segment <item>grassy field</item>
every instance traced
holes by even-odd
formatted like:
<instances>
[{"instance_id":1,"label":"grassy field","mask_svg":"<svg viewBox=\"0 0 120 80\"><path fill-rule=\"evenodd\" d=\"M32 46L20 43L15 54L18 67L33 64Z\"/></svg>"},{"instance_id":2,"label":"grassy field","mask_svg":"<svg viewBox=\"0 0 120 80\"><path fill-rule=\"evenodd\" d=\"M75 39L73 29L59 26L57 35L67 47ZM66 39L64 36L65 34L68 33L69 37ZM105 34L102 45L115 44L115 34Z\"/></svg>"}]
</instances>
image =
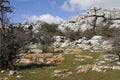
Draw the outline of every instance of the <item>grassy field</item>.
<instances>
[{"instance_id":1,"label":"grassy field","mask_svg":"<svg viewBox=\"0 0 120 80\"><path fill-rule=\"evenodd\" d=\"M21 66L21 70L20 70L24 76L23 78L17 78L14 76L8 76L8 72L6 70L6 72L2 74L0 72L0 77L9 77L13 79L14 80L120 80L120 71L118 71L108 70L108 71L103 73L99 73L94 71L91 71L87 73L83 74L77 74L76 71L76 67L80 66L78 65L93 64L95 60L100 54L101 53L91 53L87 51L83 51L85 52L79 52L79 54L84 55L94 56L93 57L93 59L85 59L85 61L81 62L76 62L74 59L74 54L68 54L64 56L65 58L65 59L60 65L54 66L29 66L23 65ZM73 74L70 76L66 78L54 77L52 77L52 72L57 69L69 69L73 71Z\"/></svg>"}]
</instances>

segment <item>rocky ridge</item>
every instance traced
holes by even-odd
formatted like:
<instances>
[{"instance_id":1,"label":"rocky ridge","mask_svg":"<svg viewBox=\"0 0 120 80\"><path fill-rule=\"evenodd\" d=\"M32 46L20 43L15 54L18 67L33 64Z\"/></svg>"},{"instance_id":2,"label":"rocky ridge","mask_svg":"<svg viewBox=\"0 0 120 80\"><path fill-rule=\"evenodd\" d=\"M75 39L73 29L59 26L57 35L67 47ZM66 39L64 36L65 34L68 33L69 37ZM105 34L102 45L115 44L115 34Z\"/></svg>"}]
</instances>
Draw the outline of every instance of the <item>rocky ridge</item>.
<instances>
[{"instance_id":1,"label":"rocky ridge","mask_svg":"<svg viewBox=\"0 0 120 80\"><path fill-rule=\"evenodd\" d=\"M120 25L120 10L119 8L107 9L103 9L99 7L91 7L91 9L87 12L78 16L73 18L73 19L67 21L61 24L59 27L60 30L64 31L69 28L70 29L75 30L73 31L81 30L83 31L97 27L104 26L108 24L110 24L110 28L117 27L115 28L119 28L120 27L119 23Z\"/></svg>"}]
</instances>

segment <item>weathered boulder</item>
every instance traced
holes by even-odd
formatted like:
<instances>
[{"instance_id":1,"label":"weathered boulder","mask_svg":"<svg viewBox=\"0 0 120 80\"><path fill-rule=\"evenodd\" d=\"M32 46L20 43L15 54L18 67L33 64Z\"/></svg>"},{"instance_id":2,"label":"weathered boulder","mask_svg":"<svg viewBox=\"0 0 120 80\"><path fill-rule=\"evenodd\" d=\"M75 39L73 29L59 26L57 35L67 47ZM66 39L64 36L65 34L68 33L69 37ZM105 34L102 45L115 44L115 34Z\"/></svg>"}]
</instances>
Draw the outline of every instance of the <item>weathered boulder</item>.
<instances>
[{"instance_id":1,"label":"weathered boulder","mask_svg":"<svg viewBox=\"0 0 120 80\"><path fill-rule=\"evenodd\" d=\"M120 66L113 66L112 69L115 70L120 70Z\"/></svg>"},{"instance_id":2,"label":"weathered boulder","mask_svg":"<svg viewBox=\"0 0 120 80\"><path fill-rule=\"evenodd\" d=\"M102 72L106 72L106 70L105 66L100 66L94 65L92 68L93 71Z\"/></svg>"},{"instance_id":3,"label":"weathered boulder","mask_svg":"<svg viewBox=\"0 0 120 80\"><path fill-rule=\"evenodd\" d=\"M90 44L93 45L100 45L98 40L91 40L93 39L89 40Z\"/></svg>"},{"instance_id":4,"label":"weathered boulder","mask_svg":"<svg viewBox=\"0 0 120 80\"><path fill-rule=\"evenodd\" d=\"M56 48L60 47L63 42L64 42L65 38L64 36L55 36L53 37L55 41L53 44L54 47Z\"/></svg>"},{"instance_id":5,"label":"weathered boulder","mask_svg":"<svg viewBox=\"0 0 120 80\"><path fill-rule=\"evenodd\" d=\"M66 48L70 45L70 41L69 40L65 40L65 42L61 44L60 48L61 47L62 48Z\"/></svg>"},{"instance_id":6,"label":"weathered boulder","mask_svg":"<svg viewBox=\"0 0 120 80\"><path fill-rule=\"evenodd\" d=\"M83 40L81 44L88 44L91 43L87 40Z\"/></svg>"},{"instance_id":7,"label":"weathered boulder","mask_svg":"<svg viewBox=\"0 0 120 80\"><path fill-rule=\"evenodd\" d=\"M76 72L80 74L89 72L92 68L94 66L89 64L87 65L83 65L79 66L75 69L78 71Z\"/></svg>"},{"instance_id":8,"label":"weathered boulder","mask_svg":"<svg viewBox=\"0 0 120 80\"><path fill-rule=\"evenodd\" d=\"M5 73L5 71L3 70L0 71L1 73Z\"/></svg>"},{"instance_id":9,"label":"weathered boulder","mask_svg":"<svg viewBox=\"0 0 120 80\"><path fill-rule=\"evenodd\" d=\"M76 44L81 44L82 43L84 39L80 39L78 40L77 40L73 43Z\"/></svg>"},{"instance_id":10,"label":"weathered boulder","mask_svg":"<svg viewBox=\"0 0 120 80\"><path fill-rule=\"evenodd\" d=\"M103 49L106 50L111 50L112 49L112 45L110 40L105 40L107 41L103 41L102 46Z\"/></svg>"},{"instance_id":11,"label":"weathered boulder","mask_svg":"<svg viewBox=\"0 0 120 80\"><path fill-rule=\"evenodd\" d=\"M102 40L104 38L101 36L94 36L90 39L95 40Z\"/></svg>"},{"instance_id":12,"label":"weathered boulder","mask_svg":"<svg viewBox=\"0 0 120 80\"><path fill-rule=\"evenodd\" d=\"M91 46L87 44L77 44L78 47L84 50L90 50Z\"/></svg>"},{"instance_id":13,"label":"weathered boulder","mask_svg":"<svg viewBox=\"0 0 120 80\"><path fill-rule=\"evenodd\" d=\"M9 71L9 76L12 76L17 74L17 72L12 70Z\"/></svg>"}]
</instances>

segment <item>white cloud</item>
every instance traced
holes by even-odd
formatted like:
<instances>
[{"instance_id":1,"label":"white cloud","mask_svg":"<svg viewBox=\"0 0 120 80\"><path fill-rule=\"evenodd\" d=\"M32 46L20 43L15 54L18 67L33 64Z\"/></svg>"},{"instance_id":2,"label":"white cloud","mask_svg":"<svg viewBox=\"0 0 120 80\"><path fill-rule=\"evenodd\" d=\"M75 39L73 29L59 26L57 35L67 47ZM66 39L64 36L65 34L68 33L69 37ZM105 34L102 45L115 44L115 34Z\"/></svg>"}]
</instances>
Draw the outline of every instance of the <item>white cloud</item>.
<instances>
[{"instance_id":1,"label":"white cloud","mask_svg":"<svg viewBox=\"0 0 120 80\"><path fill-rule=\"evenodd\" d=\"M82 10L86 10L92 6L99 6L105 8L109 8L118 7L116 8L120 7L120 0L68 0L64 1L64 2L61 6L60 8L64 10L69 11Z\"/></svg>"},{"instance_id":2,"label":"white cloud","mask_svg":"<svg viewBox=\"0 0 120 80\"><path fill-rule=\"evenodd\" d=\"M35 15L30 15L32 16L28 15L22 15L24 19L25 17L25 20L33 22L40 20L46 22L50 24L53 23L57 23L55 24L63 22L64 20L58 16L53 16L50 14L44 14L39 16Z\"/></svg>"},{"instance_id":3,"label":"white cloud","mask_svg":"<svg viewBox=\"0 0 120 80\"><path fill-rule=\"evenodd\" d=\"M65 1L63 5L59 7L62 9L68 11L74 11L74 7L71 7L73 6L68 3L70 2Z\"/></svg>"}]
</instances>

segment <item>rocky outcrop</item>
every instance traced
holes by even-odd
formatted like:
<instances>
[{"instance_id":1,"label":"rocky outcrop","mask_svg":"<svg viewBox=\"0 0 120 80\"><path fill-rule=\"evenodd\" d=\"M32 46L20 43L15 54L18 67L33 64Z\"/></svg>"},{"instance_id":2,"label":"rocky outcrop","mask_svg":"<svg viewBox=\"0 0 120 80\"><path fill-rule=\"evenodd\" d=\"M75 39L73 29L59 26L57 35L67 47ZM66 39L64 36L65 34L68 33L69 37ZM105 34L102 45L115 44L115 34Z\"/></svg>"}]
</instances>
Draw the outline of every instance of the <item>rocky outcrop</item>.
<instances>
[{"instance_id":1,"label":"rocky outcrop","mask_svg":"<svg viewBox=\"0 0 120 80\"><path fill-rule=\"evenodd\" d=\"M94 51L99 51L108 50L109 48L109 51L112 47L111 42L110 40L104 40L102 36L93 36L92 38L88 40L84 39L83 38L76 41L75 42L74 44L78 46L80 48L84 50L90 50L91 52Z\"/></svg>"},{"instance_id":2,"label":"rocky outcrop","mask_svg":"<svg viewBox=\"0 0 120 80\"><path fill-rule=\"evenodd\" d=\"M120 70L120 61L118 61L119 59L117 55L113 54L101 54L101 56L99 56L96 60L92 69L94 71L101 72L105 72L109 69L116 70Z\"/></svg>"},{"instance_id":3,"label":"rocky outcrop","mask_svg":"<svg viewBox=\"0 0 120 80\"><path fill-rule=\"evenodd\" d=\"M34 64L48 65L56 65L61 63L64 59L63 55L62 54L54 55L51 53L47 53L45 54L25 54L21 55L20 63Z\"/></svg>"},{"instance_id":4,"label":"rocky outcrop","mask_svg":"<svg viewBox=\"0 0 120 80\"><path fill-rule=\"evenodd\" d=\"M29 30L30 26L32 30L35 34L36 33L40 31L38 30L42 27L40 26L46 22L41 21L37 21L35 22L28 22L18 23L14 23L13 26L16 27L20 27L24 29L25 30Z\"/></svg>"},{"instance_id":5,"label":"rocky outcrop","mask_svg":"<svg viewBox=\"0 0 120 80\"><path fill-rule=\"evenodd\" d=\"M62 48L66 49L64 48L73 47L77 47L84 50L90 50L91 52L95 51L99 51L108 50L112 49L112 42L109 40L103 40L105 39L101 36L96 36L98 35L94 36L90 39L86 39L86 37L84 37L75 41L71 42L69 41L71 40L65 39L65 36L64 39L61 39L62 38L62 35L60 39L60 36L57 38L56 39L56 40L53 44L55 48L57 47L58 49L58 47ZM62 42L60 41L62 40Z\"/></svg>"},{"instance_id":6,"label":"rocky outcrop","mask_svg":"<svg viewBox=\"0 0 120 80\"><path fill-rule=\"evenodd\" d=\"M111 22L112 22L111 26L112 28L114 27L118 27L116 28L120 27L119 25L120 21L120 9L115 8L111 9L102 9L99 7L92 7L89 11L74 18L61 24L59 27L60 30L64 31L68 28L73 30L75 31L79 30L79 29L83 31L97 27L104 26L110 23Z\"/></svg>"}]
</instances>

